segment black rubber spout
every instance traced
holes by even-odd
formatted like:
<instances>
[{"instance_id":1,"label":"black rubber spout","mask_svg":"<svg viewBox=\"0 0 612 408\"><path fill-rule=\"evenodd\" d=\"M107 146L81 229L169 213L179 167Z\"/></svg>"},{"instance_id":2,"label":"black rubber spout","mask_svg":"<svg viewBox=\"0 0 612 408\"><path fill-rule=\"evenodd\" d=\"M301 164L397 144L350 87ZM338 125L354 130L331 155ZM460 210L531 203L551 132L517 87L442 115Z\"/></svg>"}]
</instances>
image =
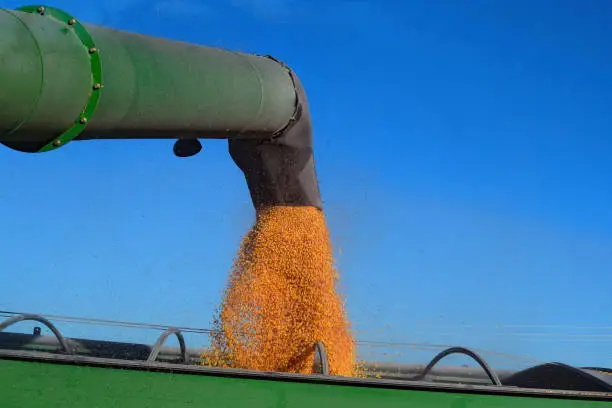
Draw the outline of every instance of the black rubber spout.
<instances>
[{"instance_id":1,"label":"black rubber spout","mask_svg":"<svg viewBox=\"0 0 612 408\"><path fill-rule=\"evenodd\" d=\"M289 71L294 82L297 96L295 113L288 126L273 137L268 139L229 139L229 150L231 157L244 174L247 182L253 204L256 210L269 206L310 206L322 209L322 201L314 163L312 125L306 96L301 82L294 72Z\"/></svg>"}]
</instances>

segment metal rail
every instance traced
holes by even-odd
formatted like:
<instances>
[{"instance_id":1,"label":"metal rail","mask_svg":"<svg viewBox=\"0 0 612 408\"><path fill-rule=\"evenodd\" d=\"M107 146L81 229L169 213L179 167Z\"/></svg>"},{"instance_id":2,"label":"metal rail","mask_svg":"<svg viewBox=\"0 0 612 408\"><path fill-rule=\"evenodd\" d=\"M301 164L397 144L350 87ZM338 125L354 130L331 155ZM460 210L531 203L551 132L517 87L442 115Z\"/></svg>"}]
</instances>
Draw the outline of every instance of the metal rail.
<instances>
[{"instance_id":1,"label":"metal rail","mask_svg":"<svg viewBox=\"0 0 612 408\"><path fill-rule=\"evenodd\" d=\"M168 337L173 334L176 336L179 342L180 349L182 361L185 365L189 363L189 358L186 347L184 338L180 330L176 328L170 328L163 332L158 339L153 348L147 360L148 362L152 362L156 361L161 349L161 348Z\"/></svg>"},{"instance_id":2,"label":"metal rail","mask_svg":"<svg viewBox=\"0 0 612 408\"><path fill-rule=\"evenodd\" d=\"M416 381L420 381L424 379L435 365L441 360L447 356L453 354L463 354L468 356L475 360L482 368L486 373L493 384L497 386L502 386L502 383L497 375L489 366L484 359L475 352L469 349L462 347L451 347L441 352L434 357L421 373L412 379Z\"/></svg>"},{"instance_id":3,"label":"metal rail","mask_svg":"<svg viewBox=\"0 0 612 408\"><path fill-rule=\"evenodd\" d=\"M74 349L70 347L68 341L64 338L60 332L50 321L43 317L38 315L32 314L22 314L9 318L0 324L0 332L13 325L19 322L26 321L36 321L41 323L48 327L53 333L56 337L64 353L69 354L73 354Z\"/></svg>"},{"instance_id":4,"label":"metal rail","mask_svg":"<svg viewBox=\"0 0 612 408\"><path fill-rule=\"evenodd\" d=\"M317 353L319 356L321 368L321 374L324 375L330 375L328 356L327 355L326 349L323 342L320 341L315 344L315 359Z\"/></svg>"}]
</instances>

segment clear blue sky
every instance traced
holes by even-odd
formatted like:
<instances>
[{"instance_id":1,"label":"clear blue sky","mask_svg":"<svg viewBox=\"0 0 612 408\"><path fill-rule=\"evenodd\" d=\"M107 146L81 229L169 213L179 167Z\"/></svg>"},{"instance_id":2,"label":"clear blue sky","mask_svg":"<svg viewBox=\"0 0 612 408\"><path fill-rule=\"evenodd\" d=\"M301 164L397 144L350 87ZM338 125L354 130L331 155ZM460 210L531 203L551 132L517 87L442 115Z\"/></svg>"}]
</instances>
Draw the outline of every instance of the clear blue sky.
<instances>
[{"instance_id":1,"label":"clear blue sky","mask_svg":"<svg viewBox=\"0 0 612 408\"><path fill-rule=\"evenodd\" d=\"M290 64L300 75L308 92L314 121L319 176L351 318L365 339L457 344L573 364L612 366L612 188L612 84L611 73L612 3L608 1L520 0L322 1L277 0L171 1L110 0L90 8L88 2L49 1L91 23L235 50L271 54ZM244 179L229 157L225 141L205 141L203 154L184 161L173 157L171 141L131 143L103 142L75 143L52 153L32 156L0 149L1 274L0 309L207 327L240 240L254 218ZM23 3L3 0L0 7L16 7ZM417 358L430 358L431 350Z\"/></svg>"}]
</instances>

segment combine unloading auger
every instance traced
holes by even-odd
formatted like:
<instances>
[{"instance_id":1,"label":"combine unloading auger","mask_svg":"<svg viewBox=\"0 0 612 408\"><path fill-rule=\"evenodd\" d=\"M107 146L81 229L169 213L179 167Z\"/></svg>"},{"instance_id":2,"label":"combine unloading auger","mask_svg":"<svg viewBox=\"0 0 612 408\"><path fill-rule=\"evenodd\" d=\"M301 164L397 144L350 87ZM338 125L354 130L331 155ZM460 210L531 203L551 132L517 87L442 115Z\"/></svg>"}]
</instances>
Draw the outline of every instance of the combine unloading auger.
<instances>
[{"instance_id":1,"label":"combine unloading auger","mask_svg":"<svg viewBox=\"0 0 612 408\"><path fill-rule=\"evenodd\" d=\"M322 207L314 165L311 123L306 97L299 78L286 65L268 56L251 55L139 35L81 23L74 17L58 9L44 6L28 6L14 11L0 8L0 142L13 149L28 153L46 152L60 148L72 141L98 139L177 139L174 150L178 156L189 156L200 151L198 139L229 139L229 150L233 159L245 175L254 205L289 205Z\"/></svg>"}]
</instances>

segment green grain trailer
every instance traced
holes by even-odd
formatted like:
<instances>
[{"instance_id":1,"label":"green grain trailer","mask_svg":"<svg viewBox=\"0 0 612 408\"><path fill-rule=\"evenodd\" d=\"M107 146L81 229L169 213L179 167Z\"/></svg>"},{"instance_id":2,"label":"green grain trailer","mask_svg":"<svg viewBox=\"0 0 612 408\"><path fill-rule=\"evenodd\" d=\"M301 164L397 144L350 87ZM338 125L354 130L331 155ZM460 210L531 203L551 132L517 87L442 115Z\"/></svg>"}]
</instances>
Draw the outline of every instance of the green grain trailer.
<instances>
[{"instance_id":1,"label":"green grain trailer","mask_svg":"<svg viewBox=\"0 0 612 408\"><path fill-rule=\"evenodd\" d=\"M314 165L311 124L306 97L297 75L273 57L244 54L143 36L85 24L65 12L52 7L30 6L15 10L0 9L0 143L12 149L30 153L50 152L77 140L106 139L175 139L175 155L188 156L200 151L199 138L228 139L230 155L244 173L254 205L295 205L322 207ZM545 364L501 376L473 351L459 347L448 349L411 375L400 376L382 373L375 378L343 378L327 375L324 348L316 344L322 374L309 376L204 367L192 358L179 329L166 327L155 346L104 342L93 339L66 339L44 315L5 314L7 320L0 325L0 408L56 407L121 408L154 407L278 407L359 408L363 407L468 408L600 408L612 406L612 372L602 368L577 368L557 363ZM456 367L452 374L434 376L437 364L445 355L463 352L476 360L486 375L476 378ZM32 319L48 326L56 338L6 332L14 322ZM168 335L178 336L181 346L175 357L165 358L161 347Z\"/></svg>"},{"instance_id":2,"label":"green grain trailer","mask_svg":"<svg viewBox=\"0 0 612 408\"><path fill-rule=\"evenodd\" d=\"M202 406L226 407L351 408L371 407L466 408L603 408L612 403L612 372L604 369L571 367L560 363L538 365L521 371L493 370L477 353L459 346L440 352L428 366L367 365L371 378L352 378L336 377L326 374L326 360L324 347L317 344L317 368L321 374L305 375L260 372L206 367L201 364L202 350L188 349L181 328L145 325L160 330L159 340L152 346L64 337L51 320L56 319L74 323L80 319L1 312L7 318L0 326L0 395L2 408L54 407L123 408L152 407L172 408ZM473 357L480 365L479 369L460 367L435 367L443 357L453 353L462 353ZM31 334L7 332L8 327L25 320L32 320L47 326L55 336L42 336L40 326ZM82 319L83 322L125 327L136 324ZM171 335L179 338L179 348L163 347L165 341Z\"/></svg>"}]
</instances>

